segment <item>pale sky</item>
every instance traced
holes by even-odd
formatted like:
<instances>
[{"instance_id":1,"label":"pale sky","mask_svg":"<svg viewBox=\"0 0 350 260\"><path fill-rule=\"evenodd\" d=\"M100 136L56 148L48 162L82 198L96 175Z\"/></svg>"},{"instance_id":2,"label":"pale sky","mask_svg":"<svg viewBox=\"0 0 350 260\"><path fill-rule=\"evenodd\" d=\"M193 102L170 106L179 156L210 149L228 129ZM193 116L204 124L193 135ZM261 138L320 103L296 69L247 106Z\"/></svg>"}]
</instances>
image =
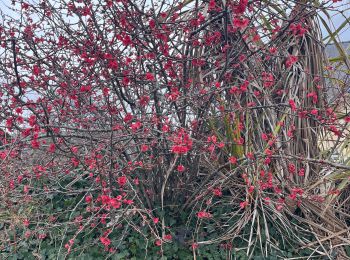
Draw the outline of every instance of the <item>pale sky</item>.
<instances>
[{"instance_id":1,"label":"pale sky","mask_svg":"<svg viewBox=\"0 0 350 260\"><path fill-rule=\"evenodd\" d=\"M344 0L335 4L334 5L337 11L338 10L342 10L343 14L340 14L338 11L334 12L330 12L331 18L332 23L330 23L330 27L334 32L346 19L347 17L349 24L350 22L350 0ZM340 40L343 41L350 41L350 26L348 23L344 28L340 33ZM323 28L321 24L322 35L327 36L328 34L324 27ZM325 14L322 16L326 18Z\"/></svg>"}]
</instances>

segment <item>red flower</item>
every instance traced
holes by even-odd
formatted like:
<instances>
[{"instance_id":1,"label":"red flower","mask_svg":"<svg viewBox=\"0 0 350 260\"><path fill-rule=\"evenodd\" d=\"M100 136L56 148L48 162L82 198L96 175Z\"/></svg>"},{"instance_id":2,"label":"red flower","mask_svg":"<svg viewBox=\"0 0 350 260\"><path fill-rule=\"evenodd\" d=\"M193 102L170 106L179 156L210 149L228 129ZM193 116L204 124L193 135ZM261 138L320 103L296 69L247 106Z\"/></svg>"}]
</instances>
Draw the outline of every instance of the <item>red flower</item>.
<instances>
[{"instance_id":1,"label":"red flower","mask_svg":"<svg viewBox=\"0 0 350 260\"><path fill-rule=\"evenodd\" d=\"M298 173L298 176L304 176L305 174L305 169L301 168Z\"/></svg>"},{"instance_id":2,"label":"red flower","mask_svg":"<svg viewBox=\"0 0 350 260\"><path fill-rule=\"evenodd\" d=\"M272 73L262 72L262 74L263 86L267 88L272 87L274 84L274 77Z\"/></svg>"},{"instance_id":3,"label":"red flower","mask_svg":"<svg viewBox=\"0 0 350 260\"><path fill-rule=\"evenodd\" d=\"M127 46L133 43L132 42L130 35L129 37L129 35L125 35L123 39L122 38L123 45Z\"/></svg>"},{"instance_id":4,"label":"red flower","mask_svg":"<svg viewBox=\"0 0 350 260\"><path fill-rule=\"evenodd\" d=\"M164 235L164 239L170 241L172 240L172 235L170 234L166 234L168 235Z\"/></svg>"},{"instance_id":5,"label":"red flower","mask_svg":"<svg viewBox=\"0 0 350 260\"><path fill-rule=\"evenodd\" d=\"M147 72L146 75L146 80L151 81L153 81L155 79L153 74L149 72Z\"/></svg>"},{"instance_id":6,"label":"red flower","mask_svg":"<svg viewBox=\"0 0 350 260\"><path fill-rule=\"evenodd\" d=\"M220 196L218 197L222 196L222 192L220 188L215 188L214 190L213 188L213 194L216 196Z\"/></svg>"},{"instance_id":7,"label":"red flower","mask_svg":"<svg viewBox=\"0 0 350 260\"><path fill-rule=\"evenodd\" d=\"M279 211L281 211L283 209L283 205L279 204L280 205L276 205L276 209Z\"/></svg>"},{"instance_id":8,"label":"red flower","mask_svg":"<svg viewBox=\"0 0 350 260\"><path fill-rule=\"evenodd\" d=\"M141 151L144 152L148 151L149 149L149 147L147 145L143 144L141 146Z\"/></svg>"},{"instance_id":9,"label":"red flower","mask_svg":"<svg viewBox=\"0 0 350 260\"><path fill-rule=\"evenodd\" d=\"M215 0L210 0L209 3L208 7L208 11L212 11L215 10L216 5Z\"/></svg>"},{"instance_id":10,"label":"red flower","mask_svg":"<svg viewBox=\"0 0 350 260\"><path fill-rule=\"evenodd\" d=\"M247 158L251 160L255 159L254 158L254 154L252 152L248 152L246 155Z\"/></svg>"},{"instance_id":11,"label":"red flower","mask_svg":"<svg viewBox=\"0 0 350 260\"><path fill-rule=\"evenodd\" d=\"M111 240L109 238L105 237L101 237L100 240L102 244L106 247L107 247L111 244Z\"/></svg>"},{"instance_id":12,"label":"red flower","mask_svg":"<svg viewBox=\"0 0 350 260\"><path fill-rule=\"evenodd\" d=\"M294 164L290 163L288 165L288 171L292 174L294 174L296 170L296 168Z\"/></svg>"},{"instance_id":13,"label":"red flower","mask_svg":"<svg viewBox=\"0 0 350 260\"><path fill-rule=\"evenodd\" d=\"M312 101L315 105L316 104L318 100L318 96L316 92L310 92L312 93L308 93L307 96L309 99L311 96L312 99Z\"/></svg>"},{"instance_id":14,"label":"red flower","mask_svg":"<svg viewBox=\"0 0 350 260\"><path fill-rule=\"evenodd\" d=\"M23 221L23 225L26 227L28 227L30 223L28 219L26 219Z\"/></svg>"},{"instance_id":15,"label":"red flower","mask_svg":"<svg viewBox=\"0 0 350 260\"><path fill-rule=\"evenodd\" d=\"M36 77L37 76L40 74L40 68L36 65L34 65L33 68L33 73Z\"/></svg>"},{"instance_id":16,"label":"red flower","mask_svg":"<svg viewBox=\"0 0 350 260\"><path fill-rule=\"evenodd\" d=\"M64 247L69 251L70 251L71 247L67 242Z\"/></svg>"},{"instance_id":17,"label":"red flower","mask_svg":"<svg viewBox=\"0 0 350 260\"><path fill-rule=\"evenodd\" d=\"M185 167L184 166L180 164L180 165L177 166L177 170L180 172L181 172L185 171Z\"/></svg>"},{"instance_id":18,"label":"red flower","mask_svg":"<svg viewBox=\"0 0 350 260\"><path fill-rule=\"evenodd\" d=\"M268 139L268 138L267 134L263 133L262 132L261 136L264 141L267 141Z\"/></svg>"},{"instance_id":19,"label":"red flower","mask_svg":"<svg viewBox=\"0 0 350 260\"><path fill-rule=\"evenodd\" d=\"M264 160L264 164L267 165L271 163L271 158L267 158Z\"/></svg>"},{"instance_id":20,"label":"red flower","mask_svg":"<svg viewBox=\"0 0 350 260\"><path fill-rule=\"evenodd\" d=\"M91 86L90 85L86 85L86 87L84 84L82 87L81 85L80 91L83 92L87 92L91 91Z\"/></svg>"},{"instance_id":21,"label":"red flower","mask_svg":"<svg viewBox=\"0 0 350 260\"><path fill-rule=\"evenodd\" d=\"M55 148L56 148L55 144L51 143L53 144L50 144L49 149L48 149L50 153L54 153L55 152Z\"/></svg>"},{"instance_id":22,"label":"red flower","mask_svg":"<svg viewBox=\"0 0 350 260\"><path fill-rule=\"evenodd\" d=\"M192 141L187 133L182 129L178 131L178 132L173 138L174 145L172 147L172 152L176 154L186 154L191 148L192 150Z\"/></svg>"},{"instance_id":23,"label":"red flower","mask_svg":"<svg viewBox=\"0 0 350 260\"><path fill-rule=\"evenodd\" d=\"M217 144L218 148L222 149L220 148L222 148L226 145L225 144L224 142L220 142L219 144L218 142L218 146Z\"/></svg>"},{"instance_id":24,"label":"red flower","mask_svg":"<svg viewBox=\"0 0 350 260\"><path fill-rule=\"evenodd\" d=\"M277 48L275 47L271 47L270 46L269 51L271 54L276 54L277 52Z\"/></svg>"},{"instance_id":25,"label":"red flower","mask_svg":"<svg viewBox=\"0 0 350 260\"><path fill-rule=\"evenodd\" d=\"M238 4L239 5L236 5L234 9L235 13L240 14L244 13L246 9L248 4L248 0L240 0Z\"/></svg>"},{"instance_id":26,"label":"red flower","mask_svg":"<svg viewBox=\"0 0 350 260\"><path fill-rule=\"evenodd\" d=\"M122 81L124 85L128 85L130 83L130 79L128 77L124 77Z\"/></svg>"},{"instance_id":27,"label":"red flower","mask_svg":"<svg viewBox=\"0 0 350 260\"><path fill-rule=\"evenodd\" d=\"M296 111L297 108L296 107L294 100L290 99L289 102L290 108L291 106L292 111Z\"/></svg>"},{"instance_id":28,"label":"red flower","mask_svg":"<svg viewBox=\"0 0 350 260\"><path fill-rule=\"evenodd\" d=\"M119 66L118 62L115 60L109 60L108 63L108 67L112 69L117 70Z\"/></svg>"},{"instance_id":29,"label":"red flower","mask_svg":"<svg viewBox=\"0 0 350 260\"><path fill-rule=\"evenodd\" d=\"M248 193L252 193L254 191L254 187L252 184L250 187L249 185L248 192Z\"/></svg>"},{"instance_id":30,"label":"red flower","mask_svg":"<svg viewBox=\"0 0 350 260\"><path fill-rule=\"evenodd\" d=\"M245 19L235 18L233 20L233 25L237 28L241 29L245 29L248 25L249 23L249 19Z\"/></svg>"},{"instance_id":31,"label":"red flower","mask_svg":"<svg viewBox=\"0 0 350 260\"><path fill-rule=\"evenodd\" d=\"M246 92L248 90L249 82L250 81L245 80L241 86L240 85L240 89L242 92Z\"/></svg>"},{"instance_id":32,"label":"red flower","mask_svg":"<svg viewBox=\"0 0 350 260\"><path fill-rule=\"evenodd\" d=\"M110 90L108 89L110 88L104 87L102 90L104 96L108 96Z\"/></svg>"},{"instance_id":33,"label":"red flower","mask_svg":"<svg viewBox=\"0 0 350 260\"><path fill-rule=\"evenodd\" d=\"M298 57L291 55L287 58L286 63L286 67L289 68L295 63L298 61Z\"/></svg>"},{"instance_id":34,"label":"red flower","mask_svg":"<svg viewBox=\"0 0 350 260\"><path fill-rule=\"evenodd\" d=\"M316 109L312 109L310 112L312 115L317 116L318 112L318 110Z\"/></svg>"},{"instance_id":35,"label":"red flower","mask_svg":"<svg viewBox=\"0 0 350 260\"><path fill-rule=\"evenodd\" d=\"M125 200L122 202L128 205L130 205L134 203L133 200Z\"/></svg>"},{"instance_id":36,"label":"red flower","mask_svg":"<svg viewBox=\"0 0 350 260\"><path fill-rule=\"evenodd\" d=\"M124 122L126 123L132 120L133 118L132 114L131 113L127 113L125 117L124 118Z\"/></svg>"},{"instance_id":37,"label":"red flower","mask_svg":"<svg viewBox=\"0 0 350 260\"><path fill-rule=\"evenodd\" d=\"M151 29L154 29L156 25L156 24L155 20L151 19L149 22L149 25Z\"/></svg>"},{"instance_id":38,"label":"red flower","mask_svg":"<svg viewBox=\"0 0 350 260\"><path fill-rule=\"evenodd\" d=\"M88 196L85 197L85 201L86 203L90 203L92 201L92 197L88 195Z\"/></svg>"},{"instance_id":39,"label":"red flower","mask_svg":"<svg viewBox=\"0 0 350 260\"><path fill-rule=\"evenodd\" d=\"M130 127L131 127L132 131L134 132L140 128L141 128L142 124L142 123L138 121L139 122L132 123Z\"/></svg>"},{"instance_id":40,"label":"red flower","mask_svg":"<svg viewBox=\"0 0 350 260\"><path fill-rule=\"evenodd\" d=\"M38 233L38 238L41 239L45 239L47 236L48 235L44 233L40 233L39 235Z\"/></svg>"},{"instance_id":41,"label":"red flower","mask_svg":"<svg viewBox=\"0 0 350 260\"><path fill-rule=\"evenodd\" d=\"M118 177L117 181L120 187L121 185L121 187L124 186L126 184L127 180L126 176L120 176L122 177Z\"/></svg>"},{"instance_id":42,"label":"red flower","mask_svg":"<svg viewBox=\"0 0 350 260\"><path fill-rule=\"evenodd\" d=\"M121 202L118 201L117 198L114 198L110 200L109 205L112 207L117 209L121 207Z\"/></svg>"},{"instance_id":43,"label":"red flower","mask_svg":"<svg viewBox=\"0 0 350 260\"><path fill-rule=\"evenodd\" d=\"M200 218L211 218L212 216L212 214L208 212L204 211L201 211L197 213L197 217Z\"/></svg>"},{"instance_id":44,"label":"red flower","mask_svg":"<svg viewBox=\"0 0 350 260\"><path fill-rule=\"evenodd\" d=\"M240 208L243 209L248 205L248 202L246 201L242 201L244 202L240 202Z\"/></svg>"},{"instance_id":45,"label":"red flower","mask_svg":"<svg viewBox=\"0 0 350 260\"><path fill-rule=\"evenodd\" d=\"M165 133L169 131L169 126L167 125L163 125L162 127L162 131Z\"/></svg>"},{"instance_id":46,"label":"red flower","mask_svg":"<svg viewBox=\"0 0 350 260\"><path fill-rule=\"evenodd\" d=\"M142 96L139 101L140 106L144 107L145 106L149 103L150 97L148 96Z\"/></svg>"},{"instance_id":47,"label":"red flower","mask_svg":"<svg viewBox=\"0 0 350 260\"><path fill-rule=\"evenodd\" d=\"M31 141L31 145L33 149L38 149L40 146L40 142L36 139L35 139Z\"/></svg>"},{"instance_id":48,"label":"red flower","mask_svg":"<svg viewBox=\"0 0 350 260\"><path fill-rule=\"evenodd\" d=\"M208 142L213 142L215 144L217 141L217 137L214 135L210 137L208 137Z\"/></svg>"},{"instance_id":49,"label":"red flower","mask_svg":"<svg viewBox=\"0 0 350 260\"><path fill-rule=\"evenodd\" d=\"M232 164L236 164L237 162L237 158L233 156L229 157L229 162Z\"/></svg>"},{"instance_id":50,"label":"red flower","mask_svg":"<svg viewBox=\"0 0 350 260\"><path fill-rule=\"evenodd\" d=\"M240 92L239 88L236 86L232 86L230 90L229 91L230 94L235 94Z\"/></svg>"},{"instance_id":51,"label":"red flower","mask_svg":"<svg viewBox=\"0 0 350 260\"><path fill-rule=\"evenodd\" d=\"M294 35L299 36L303 36L307 31L307 29L301 26L303 25L300 23L297 24L292 24L290 25L290 29Z\"/></svg>"},{"instance_id":52,"label":"red flower","mask_svg":"<svg viewBox=\"0 0 350 260\"><path fill-rule=\"evenodd\" d=\"M35 126L36 122L36 116L34 115L32 115L30 116L28 121L30 126L32 127Z\"/></svg>"},{"instance_id":53,"label":"red flower","mask_svg":"<svg viewBox=\"0 0 350 260\"><path fill-rule=\"evenodd\" d=\"M110 197L106 195L102 195L101 197L100 195L101 203L105 205L110 203L111 198Z\"/></svg>"},{"instance_id":54,"label":"red flower","mask_svg":"<svg viewBox=\"0 0 350 260\"><path fill-rule=\"evenodd\" d=\"M188 147L180 145L174 145L172 148L172 152L176 154L185 154L189 151Z\"/></svg>"},{"instance_id":55,"label":"red flower","mask_svg":"<svg viewBox=\"0 0 350 260\"><path fill-rule=\"evenodd\" d=\"M75 157L70 159L72 160L71 161L74 167L77 167L79 164L79 160Z\"/></svg>"}]
</instances>

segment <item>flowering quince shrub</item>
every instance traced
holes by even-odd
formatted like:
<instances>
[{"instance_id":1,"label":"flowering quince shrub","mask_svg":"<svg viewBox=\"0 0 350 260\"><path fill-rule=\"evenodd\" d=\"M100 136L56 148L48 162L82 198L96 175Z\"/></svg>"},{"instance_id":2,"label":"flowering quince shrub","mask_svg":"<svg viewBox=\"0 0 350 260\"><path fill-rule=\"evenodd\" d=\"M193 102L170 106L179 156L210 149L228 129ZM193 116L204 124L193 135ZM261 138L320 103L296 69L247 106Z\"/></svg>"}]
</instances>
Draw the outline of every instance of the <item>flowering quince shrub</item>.
<instances>
[{"instance_id":1,"label":"flowering quince shrub","mask_svg":"<svg viewBox=\"0 0 350 260\"><path fill-rule=\"evenodd\" d=\"M311 1L179 0L76 0L20 1L12 0L12 17L3 11L0 26L0 170L0 257L15 259L144 259L225 259L234 256L239 258L323 256L348 258L349 254L349 209L346 205L350 167L346 150L350 119L345 77L333 81L334 71L325 56L319 26L321 12L336 11L336 1ZM336 60L343 66L350 66L346 54Z\"/></svg>"}]
</instances>

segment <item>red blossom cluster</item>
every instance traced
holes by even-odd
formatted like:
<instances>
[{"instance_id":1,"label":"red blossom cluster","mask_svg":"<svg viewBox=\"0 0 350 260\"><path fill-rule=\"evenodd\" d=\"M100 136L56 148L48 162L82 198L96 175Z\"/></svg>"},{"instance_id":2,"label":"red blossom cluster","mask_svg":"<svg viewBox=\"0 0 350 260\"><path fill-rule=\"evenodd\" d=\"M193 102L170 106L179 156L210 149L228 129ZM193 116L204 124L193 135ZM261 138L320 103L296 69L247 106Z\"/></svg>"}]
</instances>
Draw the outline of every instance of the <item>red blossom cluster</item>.
<instances>
[{"instance_id":1,"label":"red blossom cluster","mask_svg":"<svg viewBox=\"0 0 350 260\"><path fill-rule=\"evenodd\" d=\"M21 20L4 14L4 21L0 26L0 158L2 207L16 215L20 211L29 215L18 221L25 231L23 240L35 235L42 240L49 239L50 228L63 225L67 231L61 242L69 255L80 249L78 236L87 237L92 231L101 249L112 254L119 250L113 247L132 228L148 239L162 252L164 243L176 243L174 224L186 225L196 218L222 232L239 214L244 219L250 219L252 209L261 212L277 210L279 217L289 200L297 201L299 207L303 200L323 202L325 194L338 195L342 191L334 187L321 194L319 187L309 190L301 187L318 179L324 168L342 171L349 167L330 161L331 155L321 150L320 137L338 137L329 153L335 153L349 133L347 129L350 122L346 93L340 87L329 91L326 73L322 61L314 64L316 57L323 59L319 31L313 27L315 14L320 7L313 3L304 4L292 0L285 15L270 6L270 2L239 0L159 1L157 6L140 0L68 1L13 1L13 9ZM339 107L330 102L329 92L336 97ZM12 246L19 242L10 237L5 242ZM196 251L199 245L193 241L186 241ZM54 213L40 212L52 205ZM231 244L221 243L221 247L231 251ZM41 209L34 213L30 205L38 205ZM204 229L201 223L190 232ZM175 216L176 221L166 219L168 215ZM9 221L6 230L16 226ZM191 234L206 239L205 235ZM322 180L331 180L322 175ZM183 212L185 219L179 219Z\"/></svg>"},{"instance_id":2,"label":"red blossom cluster","mask_svg":"<svg viewBox=\"0 0 350 260\"><path fill-rule=\"evenodd\" d=\"M199 211L201 212L197 212L197 217L201 219L211 218L212 216L212 214L208 212L204 211Z\"/></svg>"},{"instance_id":3,"label":"red blossom cluster","mask_svg":"<svg viewBox=\"0 0 350 260\"><path fill-rule=\"evenodd\" d=\"M192 148L193 141L191 139L188 133L186 133L184 129L180 128L174 135L172 139L173 143L171 150L173 153L178 154L185 154L191 150Z\"/></svg>"}]
</instances>

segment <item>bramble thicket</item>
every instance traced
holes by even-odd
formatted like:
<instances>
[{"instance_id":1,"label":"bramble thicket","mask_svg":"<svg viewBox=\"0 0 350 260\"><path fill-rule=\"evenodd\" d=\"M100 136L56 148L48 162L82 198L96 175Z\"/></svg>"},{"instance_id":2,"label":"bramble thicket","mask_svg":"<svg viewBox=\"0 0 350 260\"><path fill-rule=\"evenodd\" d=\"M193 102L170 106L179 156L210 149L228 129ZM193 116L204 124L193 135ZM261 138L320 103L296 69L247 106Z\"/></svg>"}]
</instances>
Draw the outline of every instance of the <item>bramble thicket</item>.
<instances>
[{"instance_id":1,"label":"bramble thicket","mask_svg":"<svg viewBox=\"0 0 350 260\"><path fill-rule=\"evenodd\" d=\"M349 25L349 17L338 29L329 25L335 13L343 14L349 7L346 1L310 0L181 0L75 0L21 1L13 0L9 5L10 13L1 12L0 26L0 258L7 259L271 259L299 257L323 259L346 259L350 258L349 155L349 81L350 59L339 38L340 32ZM339 56L330 60L325 54L325 45L330 43L336 46Z\"/></svg>"}]
</instances>

